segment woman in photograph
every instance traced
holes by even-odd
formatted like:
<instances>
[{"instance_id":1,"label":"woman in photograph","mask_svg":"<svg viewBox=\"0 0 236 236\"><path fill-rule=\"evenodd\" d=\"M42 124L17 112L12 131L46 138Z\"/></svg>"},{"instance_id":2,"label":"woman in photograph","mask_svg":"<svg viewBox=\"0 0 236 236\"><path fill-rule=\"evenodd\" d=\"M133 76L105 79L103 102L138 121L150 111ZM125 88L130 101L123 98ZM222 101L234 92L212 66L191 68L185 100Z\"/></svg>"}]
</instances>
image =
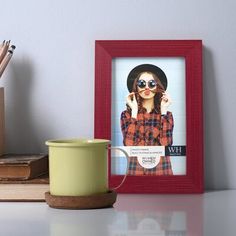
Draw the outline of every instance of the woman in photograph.
<instances>
[{"instance_id":1,"label":"woman in photograph","mask_svg":"<svg viewBox=\"0 0 236 236\"><path fill-rule=\"evenodd\" d=\"M121 113L121 128L123 136L123 144L126 146L167 146L172 145L173 139L173 129L174 123L172 113L167 109L172 102L170 97L166 91L167 85L167 78L164 72L157 66L150 64L143 64L135 67L129 74L127 80L127 86L130 93L127 97L126 100L127 109ZM159 163L152 169L142 167L139 163L136 156L131 156L129 159L128 175L173 175L169 156L161 156Z\"/></svg>"}]
</instances>

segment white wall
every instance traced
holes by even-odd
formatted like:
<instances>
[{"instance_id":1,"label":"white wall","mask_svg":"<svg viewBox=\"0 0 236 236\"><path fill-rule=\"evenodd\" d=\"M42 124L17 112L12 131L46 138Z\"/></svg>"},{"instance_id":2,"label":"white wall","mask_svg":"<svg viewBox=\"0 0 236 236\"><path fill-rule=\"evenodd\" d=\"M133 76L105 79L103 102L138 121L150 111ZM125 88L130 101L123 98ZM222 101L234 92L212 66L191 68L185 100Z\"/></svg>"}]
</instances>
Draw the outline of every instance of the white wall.
<instances>
[{"instance_id":1,"label":"white wall","mask_svg":"<svg viewBox=\"0 0 236 236\"><path fill-rule=\"evenodd\" d=\"M22 0L1 1L0 28L0 40L11 39L17 46L14 57L0 82L0 86L4 86L6 91L6 114L7 150L13 152L32 152L47 151L44 141L51 138L74 137L93 137L94 83L94 40L99 39L202 39L204 44L204 74L205 162L206 188L217 189L236 188L236 156L234 152L235 140L235 127L234 120L236 111L235 107L236 73L236 16L235 12L236 4L234 0L223 1L219 0L104 0L97 1L87 0L42 0L38 1Z\"/></svg>"}]
</instances>

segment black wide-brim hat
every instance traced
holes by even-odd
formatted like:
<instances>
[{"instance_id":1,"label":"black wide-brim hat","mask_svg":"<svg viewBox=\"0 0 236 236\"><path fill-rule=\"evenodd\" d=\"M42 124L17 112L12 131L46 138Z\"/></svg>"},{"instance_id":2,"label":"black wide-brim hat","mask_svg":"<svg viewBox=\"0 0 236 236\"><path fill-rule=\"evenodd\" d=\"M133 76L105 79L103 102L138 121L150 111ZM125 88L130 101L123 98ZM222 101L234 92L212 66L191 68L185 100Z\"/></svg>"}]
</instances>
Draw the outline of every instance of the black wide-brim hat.
<instances>
[{"instance_id":1,"label":"black wide-brim hat","mask_svg":"<svg viewBox=\"0 0 236 236\"><path fill-rule=\"evenodd\" d=\"M141 73L146 72L150 72L154 74L158 77L162 84L165 90L166 90L167 86L167 78L164 72L158 67L154 65L150 64L141 64L132 69L129 74L127 78L127 85L129 92L132 92L133 88L133 84L135 80L138 76Z\"/></svg>"}]
</instances>

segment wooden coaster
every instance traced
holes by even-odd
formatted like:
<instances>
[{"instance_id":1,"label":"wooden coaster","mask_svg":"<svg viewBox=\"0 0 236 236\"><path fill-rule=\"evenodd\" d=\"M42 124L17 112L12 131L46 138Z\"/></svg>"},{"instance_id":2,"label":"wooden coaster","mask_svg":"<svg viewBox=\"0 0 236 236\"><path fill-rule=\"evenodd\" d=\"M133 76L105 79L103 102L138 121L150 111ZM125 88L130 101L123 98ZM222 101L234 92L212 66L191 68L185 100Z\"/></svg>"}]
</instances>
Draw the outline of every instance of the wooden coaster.
<instances>
[{"instance_id":1,"label":"wooden coaster","mask_svg":"<svg viewBox=\"0 0 236 236\"><path fill-rule=\"evenodd\" d=\"M89 196L59 196L51 195L50 192L46 192L45 195L45 199L48 205L53 208L66 209L94 209L112 207L113 205L116 201L117 193L114 191L108 191L107 193L103 193Z\"/></svg>"}]
</instances>

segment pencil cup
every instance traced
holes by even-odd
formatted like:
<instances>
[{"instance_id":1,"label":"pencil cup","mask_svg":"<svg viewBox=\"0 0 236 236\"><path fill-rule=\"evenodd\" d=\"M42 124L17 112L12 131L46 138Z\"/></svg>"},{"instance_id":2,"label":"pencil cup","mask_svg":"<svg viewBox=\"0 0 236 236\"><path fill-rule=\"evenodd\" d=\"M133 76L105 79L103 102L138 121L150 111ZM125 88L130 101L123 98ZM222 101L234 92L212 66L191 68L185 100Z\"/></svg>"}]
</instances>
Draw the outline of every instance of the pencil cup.
<instances>
[{"instance_id":1,"label":"pencil cup","mask_svg":"<svg viewBox=\"0 0 236 236\"><path fill-rule=\"evenodd\" d=\"M0 154L1 156L4 152L4 88L0 88Z\"/></svg>"},{"instance_id":2,"label":"pencil cup","mask_svg":"<svg viewBox=\"0 0 236 236\"><path fill-rule=\"evenodd\" d=\"M70 140L52 140L45 142L49 147L49 170L50 190L50 194L56 196L90 196L95 194L106 193L109 191L108 186L108 152L110 141L103 139L74 139Z\"/></svg>"}]
</instances>

